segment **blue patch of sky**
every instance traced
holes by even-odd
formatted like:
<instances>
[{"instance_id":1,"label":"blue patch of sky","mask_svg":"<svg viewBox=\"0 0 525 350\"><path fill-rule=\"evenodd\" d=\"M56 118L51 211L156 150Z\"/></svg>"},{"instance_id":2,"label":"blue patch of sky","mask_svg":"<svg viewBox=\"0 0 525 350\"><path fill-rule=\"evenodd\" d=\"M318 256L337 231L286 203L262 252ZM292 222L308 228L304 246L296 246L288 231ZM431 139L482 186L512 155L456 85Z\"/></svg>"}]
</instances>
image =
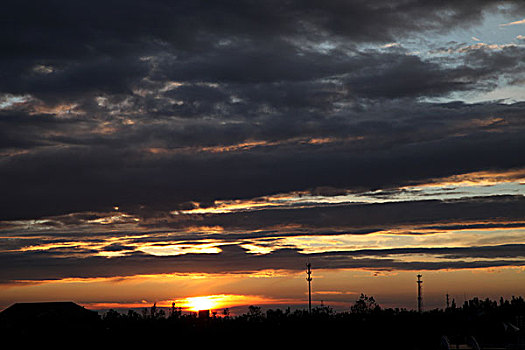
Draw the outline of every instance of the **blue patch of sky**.
<instances>
[{"instance_id":1,"label":"blue patch of sky","mask_svg":"<svg viewBox=\"0 0 525 350\"><path fill-rule=\"evenodd\" d=\"M465 47L478 44L495 45L508 45L525 46L525 24L524 17L501 11L503 12L486 13L484 17L479 23L454 29L445 33L435 32L420 33L386 45L379 45L379 49L386 50L402 50L408 54L416 55L424 59L432 59L443 55L443 49ZM446 96L421 98L422 101L439 103L459 100L469 103L475 103L489 101L498 101L504 103L512 103L525 101L525 84L514 84L510 85L506 79L502 78L497 81L497 86L490 91L477 90L454 92ZM453 58L456 53L446 53L446 57ZM441 60L439 64L447 64L446 61ZM520 21L524 23L512 24L511 23ZM369 46L364 48L372 48Z\"/></svg>"}]
</instances>

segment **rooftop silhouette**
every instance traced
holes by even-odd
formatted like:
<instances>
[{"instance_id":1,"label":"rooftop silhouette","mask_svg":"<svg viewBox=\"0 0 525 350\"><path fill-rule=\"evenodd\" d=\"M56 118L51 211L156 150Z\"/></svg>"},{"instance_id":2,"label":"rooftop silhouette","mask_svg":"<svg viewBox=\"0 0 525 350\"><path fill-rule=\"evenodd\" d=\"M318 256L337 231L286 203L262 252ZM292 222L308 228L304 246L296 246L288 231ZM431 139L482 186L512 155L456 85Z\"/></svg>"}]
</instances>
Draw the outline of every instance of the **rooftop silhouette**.
<instances>
[{"instance_id":1,"label":"rooftop silhouette","mask_svg":"<svg viewBox=\"0 0 525 350\"><path fill-rule=\"evenodd\" d=\"M99 326L100 318L97 312L89 310L73 302L37 302L35 303L16 303L6 309L0 313L0 329L5 332L12 332L16 334L39 334L43 333L50 334L57 332L67 331L73 334L80 333Z\"/></svg>"}]
</instances>

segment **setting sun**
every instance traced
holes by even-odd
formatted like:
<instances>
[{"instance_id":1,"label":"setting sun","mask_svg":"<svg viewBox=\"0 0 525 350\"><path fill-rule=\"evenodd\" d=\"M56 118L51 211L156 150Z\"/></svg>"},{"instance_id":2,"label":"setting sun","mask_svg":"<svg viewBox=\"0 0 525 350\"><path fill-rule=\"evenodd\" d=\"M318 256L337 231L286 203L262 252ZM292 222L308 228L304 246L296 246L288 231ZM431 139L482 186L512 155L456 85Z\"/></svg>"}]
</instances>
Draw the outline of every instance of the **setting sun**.
<instances>
[{"instance_id":1,"label":"setting sun","mask_svg":"<svg viewBox=\"0 0 525 350\"><path fill-rule=\"evenodd\" d=\"M252 295L238 295L220 294L218 295L212 295L193 297L186 297L188 298L174 300L175 303L187 311L191 311L196 312L200 310L213 310L253 304L279 304L284 301L277 299L270 299ZM164 303L167 305L171 304L171 301ZM292 300L285 300L289 303ZM163 305L162 301L159 305Z\"/></svg>"},{"instance_id":2,"label":"setting sun","mask_svg":"<svg viewBox=\"0 0 525 350\"><path fill-rule=\"evenodd\" d=\"M201 297L197 297L187 298L187 306L190 311L209 310L214 309L218 307L218 303L217 302L213 296L203 296Z\"/></svg>"}]
</instances>

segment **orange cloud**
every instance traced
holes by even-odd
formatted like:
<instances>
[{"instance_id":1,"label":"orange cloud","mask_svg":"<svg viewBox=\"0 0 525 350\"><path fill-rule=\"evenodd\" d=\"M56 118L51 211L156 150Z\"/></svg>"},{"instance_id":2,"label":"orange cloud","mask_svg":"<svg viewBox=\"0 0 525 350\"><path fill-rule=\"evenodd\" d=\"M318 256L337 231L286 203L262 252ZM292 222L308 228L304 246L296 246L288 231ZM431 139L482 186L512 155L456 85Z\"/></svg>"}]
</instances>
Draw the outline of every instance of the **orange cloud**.
<instances>
[{"instance_id":1,"label":"orange cloud","mask_svg":"<svg viewBox=\"0 0 525 350\"><path fill-rule=\"evenodd\" d=\"M492 185L500 183L518 182L525 185L525 168L523 169L519 169L507 171L486 171L474 172L450 176L448 177L436 179L432 182L418 185L417 187L433 187L456 186L479 186ZM407 186L402 189L408 189L413 186Z\"/></svg>"}]
</instances>

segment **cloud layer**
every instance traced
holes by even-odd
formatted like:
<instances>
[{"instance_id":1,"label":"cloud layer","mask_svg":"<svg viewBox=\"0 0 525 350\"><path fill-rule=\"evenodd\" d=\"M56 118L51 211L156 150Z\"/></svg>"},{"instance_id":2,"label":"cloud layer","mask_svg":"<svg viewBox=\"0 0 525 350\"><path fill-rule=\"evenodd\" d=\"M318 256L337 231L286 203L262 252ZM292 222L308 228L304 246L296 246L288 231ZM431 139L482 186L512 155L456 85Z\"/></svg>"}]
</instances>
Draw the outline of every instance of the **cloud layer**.
<instances>
[{"instance_id":1,"label":"cloud layer","mask_svg":"<svg viewBox=\"0 0 525 350\"><path fill-rule=\"evenodd\" d=\"M140 274L300 269L307 254L322 269L364 268L373 270L460 269L523 265L524 194L525 142L525 99L472 102L468 97L521 88L525 79L525 46L513 36L508 42L491 43L450 40L456 32L482 25L490 16L502 16L516 27L525 14L522 1L213 1L92 1L88 3L21 1L4 6L8 17L0 22L0 143L0 242L1 282L121 276ZM339 242L335 245L322 240L325 236ZM491 231L491 240L480 236Z\"/></svg>"}]
</instances>

